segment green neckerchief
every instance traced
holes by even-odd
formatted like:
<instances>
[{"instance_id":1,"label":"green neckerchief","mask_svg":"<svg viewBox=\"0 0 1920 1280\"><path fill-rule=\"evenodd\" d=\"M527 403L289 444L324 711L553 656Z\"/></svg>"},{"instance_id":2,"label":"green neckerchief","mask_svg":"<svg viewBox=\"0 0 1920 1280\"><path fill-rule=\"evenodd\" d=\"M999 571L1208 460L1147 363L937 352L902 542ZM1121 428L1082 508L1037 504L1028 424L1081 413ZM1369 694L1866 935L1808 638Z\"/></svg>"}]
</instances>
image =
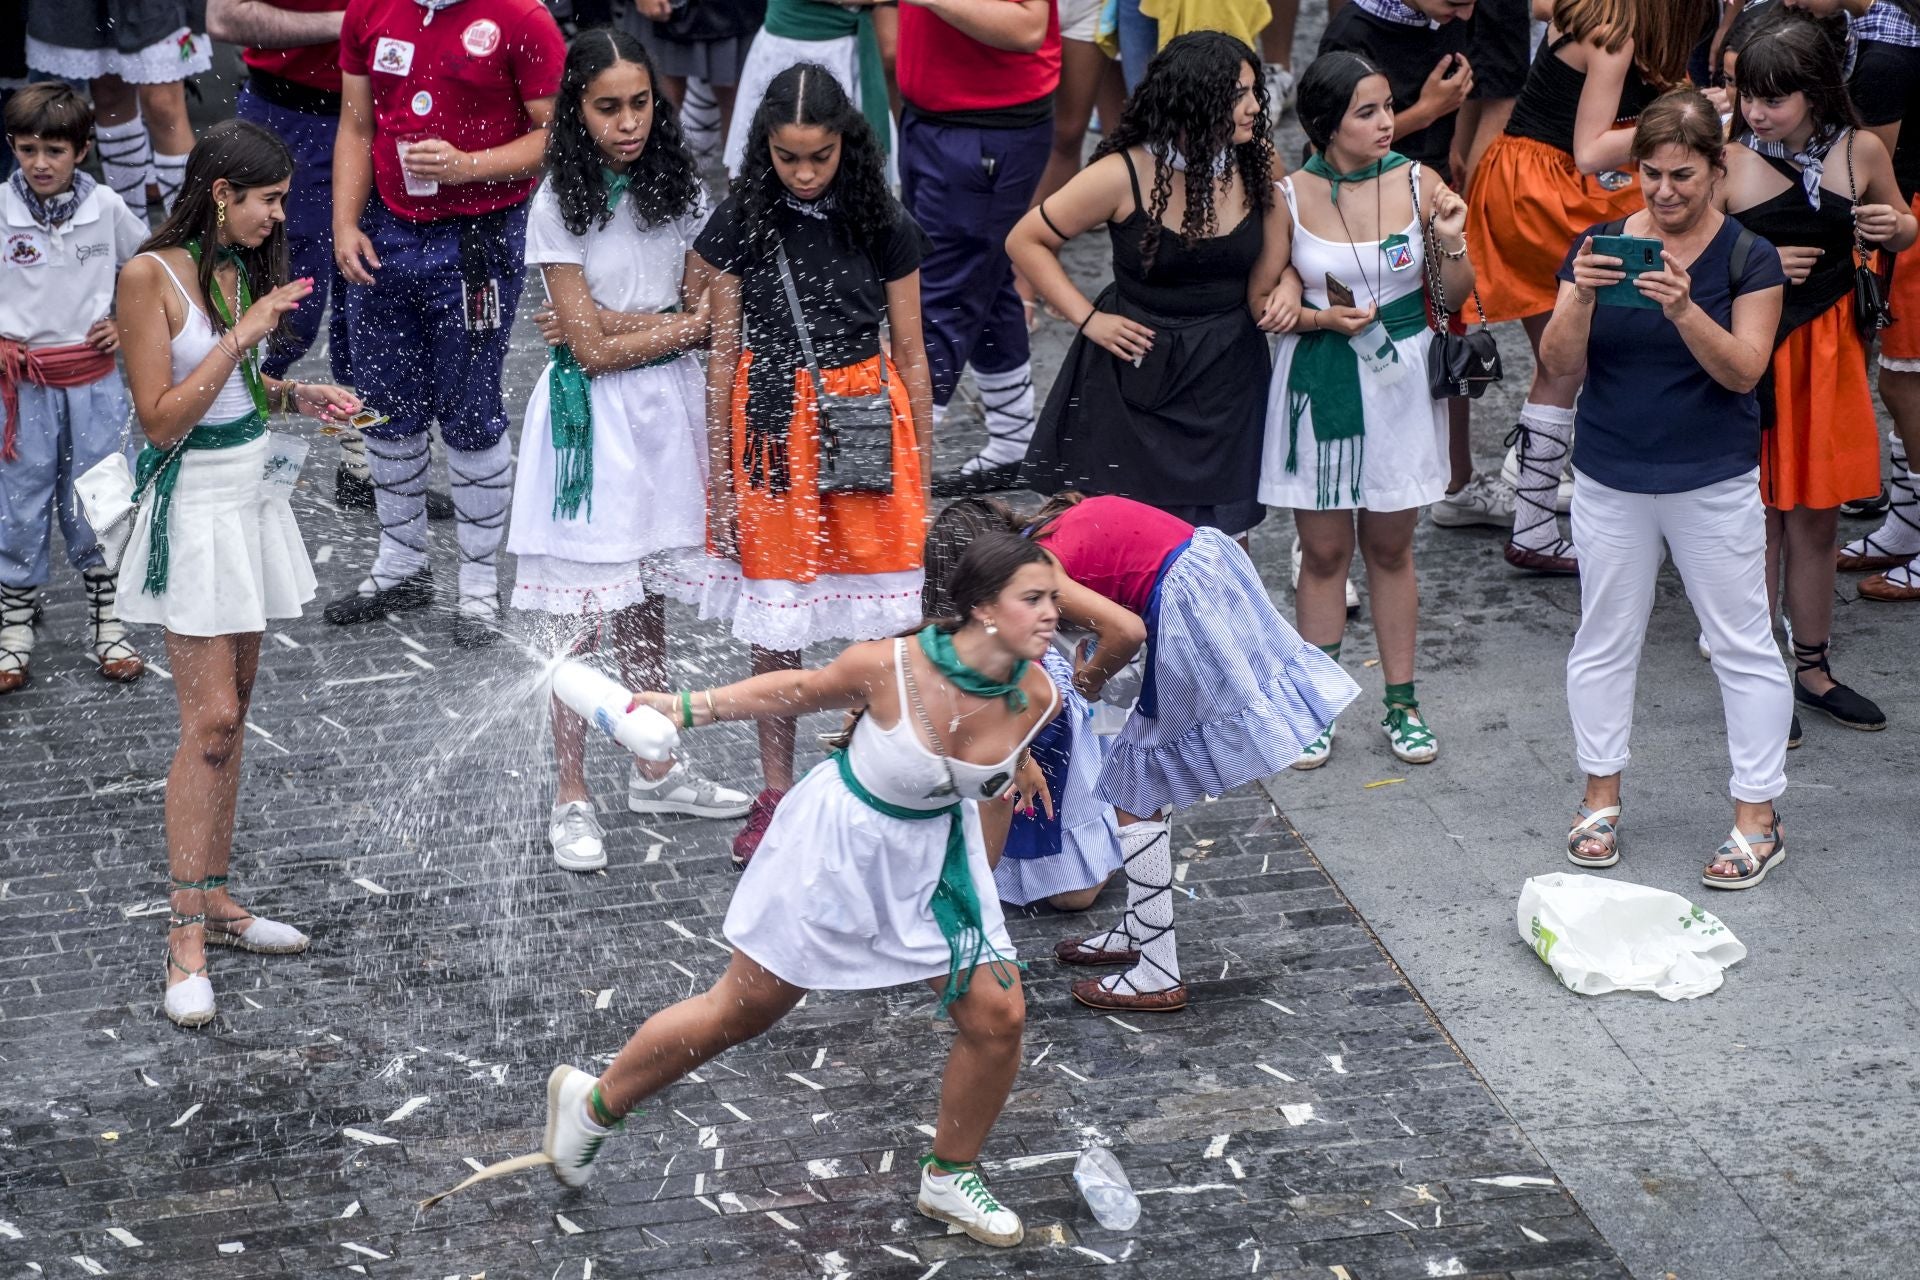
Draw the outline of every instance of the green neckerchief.
<instances>
[{"instance_id":1,"label":"green neckerchief","mask_svg":"<svg viewBox=\"0 0 1920 1280\"><path fill-rule=\"evenodd\" d=\"M917 634L921 650L940 672L945 677L963 692L985 699L1003 698L1009 711L1017 714L1026 710L1029 700L1020 686L1029 665L1026 659L1016 661L1009 682L998 683L963 662L956 653L951 635L932 623Z\"/></svg>"},{"instance_id":2,"label":"green neckerchief","mask_svg":"<svg viewBox=\"0 0 1920 1280\"><path fill-rule=\"evenodd\" d=\"M1352 502L1360 499L1365 423L1358 356L1346 336L1327 328L1299 333L1289 368L1287 388L1289 447L1284 469L1290 474L1297 473L1297 445L1301 418L1310 406L1312 411L1311 429L1318 447L1316 507L1324 510L1336 504L1342 479L1346 478ZM1405 295L1381 308L1378 316L1389 337L1398 342L1422 332L1428 321L1424 289ZM1302 303L1307 310L1318 310L1309 303Z\"/></svg>"},{"instance_id":3,"label":"green neckerchief","mask_svg":"<svg viewBox=\"0 0 1920 1280\"><path fill-rule=\"evenodd\" d=\"M247 350L240 362L240 371L258 414L264 418L269 414L268 398L260 371L257 350ZM253 302L246 263L238 251L223 244L217 251L217 263L231 262L236 267L236 288L240 315L244 315L251 307ZM228 331L233 329L237 318L229 311L223 292L215 281L208 290L210 304ZM202 250L198 239L185 244L197 271L201 262Z\"/></svg>"},{"instance_id":4,"label":"green neckerchief","mask_svg":"<svg viewBox=\"0 0 1920 1280\"><path fill-rule=\"evenodd\" d=\"M262 436L266 430L264 414L256 413L231 422L193 426L184 442L165 450L147 444L137 458L134 498L137 502L151 485L152 495L148 560L142 587L145 594L157 596L166 592L169 575L170 542L169 531L171 499L178 479L184 451L192 449L223 449L245 444Z\"/></svg>"},{"instance_id":5,"label":"green neckerchief","mask_svg":"<svg viewBox=\"0 0 1920 1280\"><path fill-rule=\"evenodd\" d=\"M935 1016L945 1016L949 1007L968 991L974 969L984 963L988 964L1003 990L1011 987L1014 979L1008 969L1022 969L1024 965L999 954L985 935L981 904L971 876L961 802L931 811L894 805L870 793L856 776L847 753L843 750L834 755L841 780L857 800L884 816L908 820L948 819L949 827L940 874L928 905L950 949L950 973Z\"/></svg>"},{"instance_id":6,"label":"green neckerchief","mask_svg":"<svg viewBox=\"0 0 1920 1280\"><path fill-rule=\"evenodd\" d=\"M606 208L609 213L613 211L631 183L630 173L613 171L609 166L602 165L600 171L606 194Z\"/></svg>"},{"instance_id":7,"label":"green neckerchief","mask_svg":"<svg viewBox=\"0 0 1920 1280\"><path fill-rule=\"evenodd\" d=\"M771 35L800 41L821 42L853 35L857 42L860 110L869 123L884 154L890 151L891 131L887 85L870 4L849 8L824 0L769 0L762 28Z\"/></svg>"},{"instance_id":8,"label":"green neckerchief","mask_svg":"<svg viewBox=\"0 0 1920 1280\"><path fill-rule=\"evenodd\" d=\"M1305 172L1326 180L1330 186L1332 199L1337 201L1341 184L1346 181L1356 183L1374 179L1396 168L1411 163L1409 158L1397 152L1389 151L1386 156L1359 169L1343 173L1334 169L1321 152L1316 152L1310 156L1303 167Z\"/></svg>"},{"instance_id":9,"label":"green neckerchief","mask_svg":"<svg viewBox=\"0 0 1920 1280\"><path fill-rule=\"evenodd\" d=\"M555 455L554 502L552 512L553 519L574 519L584 507L587 521L591 520L593 477L593 425L591 399L591 378L580 365L568 345L562 342L550 348L549 391L550 436ZM632 367L651 368L669 365L685 353L674 351ZM659 314L673 314L682 310L677 304Z\"/></svg>"}]
</instances>

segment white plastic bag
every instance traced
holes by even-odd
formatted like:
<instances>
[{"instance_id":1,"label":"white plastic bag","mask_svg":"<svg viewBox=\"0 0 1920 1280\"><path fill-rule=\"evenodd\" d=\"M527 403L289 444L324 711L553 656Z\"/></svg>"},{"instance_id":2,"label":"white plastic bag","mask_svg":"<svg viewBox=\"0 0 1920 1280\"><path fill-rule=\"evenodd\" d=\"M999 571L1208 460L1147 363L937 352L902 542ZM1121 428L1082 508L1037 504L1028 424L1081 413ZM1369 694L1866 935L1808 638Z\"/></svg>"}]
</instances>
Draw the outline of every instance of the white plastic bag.
<instances>
[{"instance_id":1,"label":"white plastic bag","mask_svg":"<svg viewBox=\"0 0 1920 1280\"><path fill-rule=\"evenodd\" d=\"M1591 875L1556 873L1526 879L1519 898L1516 921L1520 938L1553 970L1567 988L1579 994L1594 995L1615 991L1651 991L1665 1000L1691 999L1714 991L1723 983L1723 970L1747 956L1746 948L1718 918L1675 893Z\"/></svg>"}]
</instances>

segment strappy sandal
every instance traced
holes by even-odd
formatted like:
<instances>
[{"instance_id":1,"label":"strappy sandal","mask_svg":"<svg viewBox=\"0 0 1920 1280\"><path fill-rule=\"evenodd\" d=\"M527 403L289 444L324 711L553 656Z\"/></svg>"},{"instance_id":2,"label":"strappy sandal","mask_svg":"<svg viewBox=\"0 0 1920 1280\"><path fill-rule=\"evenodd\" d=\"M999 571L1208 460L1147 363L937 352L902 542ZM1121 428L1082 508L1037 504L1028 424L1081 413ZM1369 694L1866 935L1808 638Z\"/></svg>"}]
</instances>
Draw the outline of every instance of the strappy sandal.
<instances>
[{"instance_id":1,"label":"strappy sandal","mask_svg":"<svg viewBox=\"0 0 1920 1280\"><path fill-rule=\"evenodd\" d=\"M31 656L41 615L38 588L13 588L0 585L0 694L9 693L26 685L30 679Z\"/></svg>"},{"instance_id":2,"label":"strappy sandal","mask_svg":"<svg viewBox=\"0 0 1920 1280\"><path fill-rule=\"evenodd\" d=\"M1743 834L1736 825L1702 876L1702 884L1711 888L1730 891L1745 890L1760 883L1772 867L1784 859L1786 851L1780 815L1776 811L1771 828L1767 831L1750 836ZM1716 876L1711 868L1722 863L1744 864L1745 869L1735 876ZM1754 850L1755 842L1772 845L1772 850L1763 856Z\"/></svg>"},{"instance_id":3,"label":"strappy sandal","mask_svg":"<svg viewBox=\"0 0 1920 1280\"><path fill-rule=\"evenodd\" d=\"M295 954L305 951L311 943L309 937L292 926L248 912L243 909L241 915L226 917L205 917L207 944L230 947L259 954ZM228 884L228 876L214 876L200 883L207 889L222 889Z\"/></svg>"},{"instance_id":4,"label":"strappy sandal","mask_svg":"<svg viewBox=\"0 0 1920 1280\"><path fill-rule=\"evenodd\" d=\"M89 569L82 575L88 601L90 645L100 675L107 680L119 683L131 683L141 678L147 668L144 659L128 639L124 625L118 620L116 608L117 580L114 574L103 569Z\"/></svg>"},{"instance_id":5,"label":"strappy sandal","mask_svg":"<svg viewBox=\"0 0 1920 1280\"><path fill-rule=\"evenodd\" d=\"M1621 808L1618 804L1592 809L1583 803L1577 809L1578 819L1569 830L1567 838L1567 855L1570 862L1582 868L1601 869L1612 867L1620 861L1622 850L1622 838L1619 826ZM1604 846L1605 852L1598 856L1581 853L1581 845L1596 841Z\"/></svg>"},{"instance_id":6,"label":"strappy sandal","mask_svg":"<svg viewBox=\"0 0 1920 1280\"><path fill-rule=\"evenodd\" d=\"M1381 724L1394 756L1403 762L1411 764L1429 764L1437 758L1439 749L1437 738L1421 717L1417 703L1396 703L1388 707Z\"/></svg>"},{"instance_id":7,"label":"strappy sandal","mask_svg":"<svg viewBox=\"0 0 1920 1280\"><path fill-rule=\"evenodd\" d=\"M167 952L166 976L170 979L173 970L187 975L182 982L165 985L163 999L163 1012L175 1025L185 1028L196 1028L210 1022L216 1014L214 995L206 963L189 970L173 954L169 940ZM173 911L169 917L169 934L175 930L206 925L205 913L182 914ZM203 892L210 886L208 881L187 882L172 880L172 892Z\"/></svg>"}]
</instances>

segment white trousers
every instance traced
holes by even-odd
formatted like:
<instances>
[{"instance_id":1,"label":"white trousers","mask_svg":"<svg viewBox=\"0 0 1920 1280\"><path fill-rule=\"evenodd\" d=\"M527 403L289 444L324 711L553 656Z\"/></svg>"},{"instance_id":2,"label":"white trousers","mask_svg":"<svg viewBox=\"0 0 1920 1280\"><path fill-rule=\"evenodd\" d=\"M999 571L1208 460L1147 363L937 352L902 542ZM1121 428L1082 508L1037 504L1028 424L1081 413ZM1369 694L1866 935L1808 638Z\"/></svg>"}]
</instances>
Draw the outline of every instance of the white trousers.
<instances>
[{"instance_id":1,"label":"white trousers","mask_svg":"<svg viewBox=\"0 0 1920 1280\"><path fill-rule=\"evenodd\" d=\"M1570 524L1580 567L1582 617L1567 663L1567 694L1579 767L1590 776L1619 774L1627 764L1637 672L1664 552L1670 553L1711 650L1712 669L1720 682L1732 770L1729 792L1735 800L1757 803L1772 800L1785 790L1784 762L1793 704L1788 673L1772 632L1765 582L1765 516L1755 472L1695 490L1668 494L1642 494L1611 489L1576 471Z\"/></svg>"}]
</instances>

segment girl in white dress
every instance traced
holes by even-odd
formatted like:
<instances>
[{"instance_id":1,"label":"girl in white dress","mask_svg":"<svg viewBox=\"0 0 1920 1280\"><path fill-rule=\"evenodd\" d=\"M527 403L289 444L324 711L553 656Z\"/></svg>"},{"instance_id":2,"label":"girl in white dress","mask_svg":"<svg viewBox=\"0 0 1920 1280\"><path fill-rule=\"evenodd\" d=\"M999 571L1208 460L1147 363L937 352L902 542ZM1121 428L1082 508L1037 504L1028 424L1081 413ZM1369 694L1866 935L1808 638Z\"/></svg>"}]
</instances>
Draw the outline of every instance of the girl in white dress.
<instances>
[{"instance_id":1,"label":"girl in white dress","mask_svg":"<svg viewBox=\"0 0 1920 1280\"><path fill-rule=\"evenodd\" d=\"M657 95L649 54L633 34L602 28L579 34L570 44L548 141L548 176L531 200L525 261L540 268L552 306L538 317L554 354L529 399L520 445L508 549L518 557L512 606L545 616L574 632L576 653L610 647L628 684L663 683L664 597L648 590L649 563L672 551L696 553L704 541L706 514L705 380L696 349L708 339L708 307L698 275L688 273L691 246L707 214L706 200L671 103ZM552 723L559 778L548 834L557 865L588 872L606 865L603 837L584 778L585 721L555 700ZM638 813L730 818L745 814L751 797L694 775L683 766L636 762L628 781L627 807Z\"/></svg>"},{"instance_id":2,"label":"girl in white dress","mask_svg":"<svg viewBox=\"0 0 1920 1280\"><path fill-rule=\"evenodd\" d=\"M855 644L825 669L772 672L716 690L642 693L637 699L684 726L843 708L860 713L833 757L817 766L784 798L730 905L723 929L735 955L713 988L648 1018L599 1079L563 1064L550 1075L545 1149L562 1184L583 1186L609 1129L641 1103L708 1059L767 1030L811 989L864 990L926 981L956 1026L931 1153L924 1157L917 1209L988 1244L1011 1247L1024 1236L1020 1218L997 1201L978 1176L976 1160L1019 1070L1024 999L981 838L978 807L1013 792L1022 804L1042 785L1025 748L1059 708L1053 684L1040 667L1058 621L1056 573L1039 547L1006 532L981 536L961 559L948 584L957 617L929 624L915 636Z\"/></svg>"},{"instance_id":3,"label":"girl in white dress","mask_svg":"<svg viewBox=\"0 0 1920 1280\"><path fill-rule=\"evenodd\" d=\"M1268 301L1261 326L1280 333L1270 387L1260 498L1269 505L1293 508L1302 554L1295 600L1300 635L1338 659L1346 616L1346 577L1357 540L1367 570L1370 601L1386 684L1384 730L1392 753L1409 764L1436 759L1439 743L1418 712L1413 668L1418 599L1411 545L1420 507L1442 498L1449 480L1447 412L1429 391L1426 357L1430 336L1426 277L1430 243L1440 246L1442 284L1448 298L1466 298L1474 281L1464 250L1465 204L1439 180L1391 149L1394 121L1388 80L1356 53L1337 52L1316 60L1299 81L1298 113L1315 151L1303 170L1279 182L1287 206L1290 270ZM1332 748L1331 723L1294 765L1305 770L1325 763ZM1368 334L1365 357L1349 339ZM1352 298L1329 296L1343 287Z\"/></svg>"},{"instance_id":4,"label":"girl in white dress","mask_svg":"<svg viewBox=\"0 0 1920 1280\"><path fill-rule=\"evenodd\" d=\"M119 575L120 615L125 622L161 624L179 706L181 735L166 787L165 822L172 888L165 1013L180 1026L203 1026L216 1012L203 949L208 942L266 954L304 951L309 939L294 927L252 915L226 889L246 718L267 620L298 617L316 582L283 487L266 479L275 447L265 431L269 407L335 420L359 411L360 401L345 389L266 377L259 372L259 347L311 291L311 280L287 282L283 203L294 165L276 135L249 122L227 121L213 127L191 152L180 199L168 219L120 274L116 307L133 406L149 442L137 465L138 511Z\"/></svg>"}]
</instances>

